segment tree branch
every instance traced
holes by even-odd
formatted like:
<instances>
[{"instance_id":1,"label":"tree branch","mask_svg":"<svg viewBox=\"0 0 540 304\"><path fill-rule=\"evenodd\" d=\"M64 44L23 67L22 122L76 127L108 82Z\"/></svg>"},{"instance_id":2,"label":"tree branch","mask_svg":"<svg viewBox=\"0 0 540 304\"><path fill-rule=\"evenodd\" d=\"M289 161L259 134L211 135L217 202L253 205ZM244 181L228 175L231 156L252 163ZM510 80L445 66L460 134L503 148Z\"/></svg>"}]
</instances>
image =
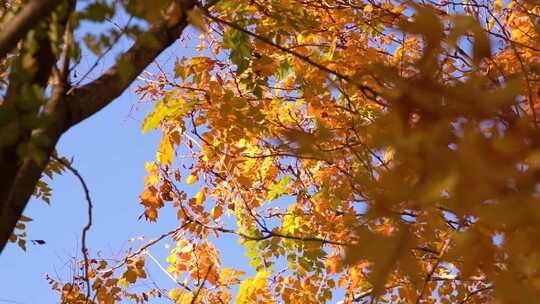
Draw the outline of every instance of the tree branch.
<instances>
[{"instance_id":1,"label":"tree branch","mask_svg":"<svg viewBox=\"0 0 540 304\"><path fill-rule=\"evenodd\" d=\"M205 277L203 281L199 287L196 291L196 292L193 297L190 303L191 304L195 304L197 299L199 296L200 292L204 286L208 278L208 276L210 272L212 269L213 265L210 265L206 273Z\"/></svg>"},{"instance_id":2,"label":"tree branch","mask_svg":"<svg viewBox=\"0 0 540 304\"><path fill-rule=\"evenodd\" d=\"M355 245L352 243L342 242L333 240L310 236L299 236L277 233L279 232L270 231L266 230L262 236L251 236L232 229L230 229L219 227L209 226L195 219L188 217L188 220L204 228L209 230L213 230L224 233L229 234L233 234L245 239L255 241L260 241L272 238L278 238L295 240L305 242L310 242L321 243L327 245L331 245L342 246L346 247Z\"/></svg>"},{"instance_id":3,"label":"tree branch","mask_svg":"<svg viewBox=\"0 0 540 304\"><path fill-rule=\"evenodd\" d=\"M121 30L119 34L113 41L110 46L101 53L95 61L93 65L83 74L74 86L74 87L78 87L94 70L98 66L101 61L114 47L119 40L123 37L127 30L133 18L133 16L131 16L128 20L126 24Z\"/></svg>"},{"instance_id":4,"label":"tree branch","mask_svg":"<svg viewBox=\"0 0 540 304\"><path fill-rule=\"evenodd\" d=\"M31 29L45 17L47 16L60 4L61 0L33 0L26 4L20 13L18 14L11 20L5 24L0 34L0 59L4 58L8 52L14 48L19 40L23 38L27 33Z\"/></svg>"},{"instance_id":5,"label":"tree branch","mask_svg":"<svg viewBox=\"0 0 540 304\"><path fill-rule=\"evenodd\" d=\"M493 286L490 286L492 285L477 289L473 291L468 294L467 295L459 304L464 304L466 303L476 295L485 291L492 290L493 288Z\"/></svg>"},{"instance_id":6,"label":"tree branch","mask_svg":"<svg viewBox=\"0 0 540 304\"><path fill-rule=\"evenodd\" d=\"M292 55L308 64L317 68L340 79L353 84L367 97L375 101L379 94L372 88L361 83L350 76L329 68L326 66L313 60L307 56L301 54L289 48L274 43L270 38L264 37L248 30L237 24L220 18L211 14L208 10L204 10L206 16L212 20L230 27L236 30L244 33L285 53Z\"/></svg>"},{"instance_id":7,"label":"tree branch","mask_svg":"<svg viewBox=\"0 0 540 304\"><path fill-rule=\"evenodd\" d=\"M165 22L151 27L149 31L139 36L131 48L121 56L117 63L107 70L105 73L95 80L81 87L72 89L67 93L66 103L68 106L69 116L65 126L65 130L87 118L94 114L109 104L123 92L149 64L151 64L157 56L177 39L188 24L187 19L187 15L185 12L182 18L176 25L171 27Z\"/></svg>"},{"instance_id":8,"label":"tree branch","mask_svg":"<svg viewBox=\"0 0 540 304\"><path fill-rule=\"evenodd\" d=\"M64 166L77 177L82 186L84 191L87 204L87 224L83 227L81 239L81 251L83 255L84 263L84 277L87 287L87 291L86 298L89 299L91 290L90 288L89 271L89 261L87 245L87 236L88 232L92 225L92 214L93 204L90 196L90 192L88 187L85 181L79 172L73 167L71 163L62 158L60 158L53 154L51 158L60 163Z\"/></svg>"},{"instance_id":9,"label":"tree branch","mask_svg":"<svg viewBox=\"0 0 540 304\"><path fill-rule=\"evenodd\" d=\"M439 253L435 262L432 266L431 270L427 273L426 277L418 296L416 302L416 304L420 304L424 295L426 292L429 282L432 281L432 278L435 272L438 268L440 264L445 251L449 244L449 240L445 242L440 252Z\"/></svg>"},{"instance_id":10,"label":"tree branch","mask_svg":"<svg viewBox=\"0 0 540 304\"><path fill-rule=\"evenodd\" d=\"M45 161L49 159L55 146L62 134L81 121L91 116L109 104L126 90L131 83L160 53L171 45L177 39L188 24L186 11L196 5L194 0L183 0L180 4L184 9L179 19L173 24L167 21L154 25L146 32L141 34L130 49L122 55L118 61L99 78L79 88L68 90L61 84L54 88L52 95L43 112L49 123L44 127L33 130L32 136L46 139L46 143L39 147L43 151ZM0 248L0 253L3 249L17 222L25 208L31 196L45 166L46 161L38 163L34 159L26 157L18 167L17 171L5 177L13 181L6 196L0 194Z\"/></svg>"},{"instance_id":11,"label":"tree branch","mask_svg":"<svg viewBox=\"0 0 540 304\"><path fill-rule=\"evenodd\" d=\"M175 229L165 233L150 241L148 243L137 250L128 255L119 263L112 267L108 269L103 271L104 272L113 271L121 267L127 263L128 259L130 259L141 254L146 252L148 248L156 244L165 238L166 238L173 235L174 234L179 232L183 229L189 224L192 222L190 221L186 221L179 227Z\"/></svg>"}]
</instances>

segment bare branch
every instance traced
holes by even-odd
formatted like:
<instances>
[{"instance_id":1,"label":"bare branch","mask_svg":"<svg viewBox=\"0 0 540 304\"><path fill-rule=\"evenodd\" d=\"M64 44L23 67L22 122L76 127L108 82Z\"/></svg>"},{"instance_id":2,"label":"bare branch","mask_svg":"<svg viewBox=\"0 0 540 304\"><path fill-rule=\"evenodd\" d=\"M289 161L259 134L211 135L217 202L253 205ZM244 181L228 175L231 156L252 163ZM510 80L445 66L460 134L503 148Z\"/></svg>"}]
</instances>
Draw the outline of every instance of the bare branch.
<instances>
[{"instance_id":1,"label":"bare branch","mask_svg":"<svg viewBox=\"0 0 540 304\"><path fill-rule=\"evenodd\" d=\"M432 281L432 278L435 272L438 268L440 264L445 251L449 244L449 242L445 242L445 243L442 248L437 257L435 262L432 266L432 268L428 273L423 284L415 304L420 304L423 297L426 292L426 290L430 281Z\"/></svg>"},{"instance_id":2,"label":"bare branch","mask_svg":"<svg viewBox=\"0 0 540 304\"><path fill-rule=\"evenodd\" d=\"M212 269L213 264L212 266L211 264L207 271L205 277L203 281L197 290L190 303L191 304L195 304L198 297L208 278L208 275Z\"/></svg>"},{"instance_id":3,"label":"bare branch","mask_svg":"<svg viewBox=\"0 0 540 304\"><path fill-rule=\"evenodd\" d=\"M69 171L77 177L80 182L82 186L84 191L87 204L87 224L83 227L81 239L81 243L82 245L81 250L83 255L84 263L84 277L87 287L87 291L86 298L89 299L91 290L90 287L89 274L89 261L87 245L87 235L92 225L92 214L93 204L90 196L90 192L88 187L85 181L79 172L73 167L71 163L62 158L60 158L53 154L51 158L65 166Z\"/></svg>"},{"instance_id":4,"label":"bare branch","mask_svg":"<svg viewBox=\"0 0 540 304\"><path fill-rule=\"evenodd\" d=\"M335 241L327 239L317 237L309 236L299 236L277 233L279 232L270 231L266 230L264 235L260 236L251 236L232 229L230 229L219 227L215 227L206 225L200 221L189 218L189 220L198 225L204 228L209 230L213 230L228 234L234 234L242 238L249 240L256 241L260 241L272 238L277 238L290 239L305 242L314 242L318 243L334 245L339 246L353 246L354 244L350 243Z\"/></svg>"},{"instance_id":5,"label":"bare branch","mask_svg":"<svg viewBox=\"0 0 540 304\"><path fill-rule=\"evenodd\" d=\"M459 304L464 304L466 303L476 295L480 293L485 291L492 290L493 288L493 286L485 286L487 287L480 288L473 291L468 294Z\"/></svg>"},{"instance_id":6,"label":"bare branch","mask_svg":"<svg viewBox=\"0 0 540 304\"><path fill-rule=\"evenodd\" d=\"M148 256L158 267L161 271L167 275L173 282L185 289L189 291L192 291L192 289L188 286L182 282L180 282L172 276L170 272L168 272L150 252L148 249L146 249L144 254Z\"/></svg>"},{"instance_id":7,"label":"bare branch","mask_svg":"<svg viewBox=\"0 0 540 304\"><path fill-rule=\"evenodd\" d=\"M147 249L152 246L159 242L165 238L171 236L176 233L180 231L192 221L186 221L179 227L175 229L165 233L154 239L149 242L134 252L133 252L125 257L122 261L116 265L108 269L103 271L104 272L113 271L121 267L127 263L128 259L130 259L141 254L146 253Z\"/></svg>"},{"instance_id":8,"label":"bare branch","mask_svg":"<svg viewBox=\"0 0 540 304\"><path fill-rule=\"evenodd\" d=\"M74 88L79 86L94 70L99 64L104 57L111 51L118 42L124 35L129 27L130 24L133 18L131 15L126 24L121 30L117 37L112 41L111 45L100 54L93 64L77 82L71 90L75 89ZM68 94L70 93L69 91Z\"/></svg>"}]
</instances>

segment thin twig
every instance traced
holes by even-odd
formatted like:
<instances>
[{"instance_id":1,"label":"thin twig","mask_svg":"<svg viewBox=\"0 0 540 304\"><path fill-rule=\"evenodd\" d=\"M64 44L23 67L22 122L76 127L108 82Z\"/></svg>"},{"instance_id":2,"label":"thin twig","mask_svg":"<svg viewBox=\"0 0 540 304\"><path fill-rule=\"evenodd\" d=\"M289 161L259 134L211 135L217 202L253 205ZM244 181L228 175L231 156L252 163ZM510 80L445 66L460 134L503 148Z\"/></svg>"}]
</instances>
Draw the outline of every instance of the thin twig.
<instances>
[{"instance_id":1,"label":"thin twig","mask_svg":"<svg viewBox=\"0 0 540 304\"><path fill-rule=\"evenodd\" d=\"M359 302L366 298L371 296L373 293L373 288L371 288L355 296L353 294L352 302ZM384 289L387 290L393 289L402 285L403 284L392 284L394 285L385 286Z\"/></svg>"},{"instance_id":2,"label":"thin twig","mask_svg":"<svg viewBox=\"0 0 540 304\"><path fill-rule=\"evenodd\" d=\"M213 230L228 234L233 234L245 239L255 241L260 241L272 238L278 238L289 239L306 242L315 242L324 244L328 244L340 246L352 246L356 244L351 243L341 242L322 238L310 236L297 236L293 235L283 234L277 232L266 230L266 234L259 236L251 236L232 229L225 228L212 226L207 225L195 219L191 219L194 223L204 228L209 230Z\"/></svg>"},{"instance_id":3,"label":"thin twig","mask_svg":"<svg viewBox=\"0 0 540 304\"><path fill-rule=\"evenodd\" d=\"M158 267L163 272L174 282L183 288L189 291L192 291L190 287L184 284L176 279L164 268L154 256L150 254L149 250L147 250L143 253L146 255L155 263Z\"/></svg>"},{"instance_id":4,"label":"thin twig","mask_svg":"<svg viewBox=\"0 0 540 304\"><path fill-rule=\"evenodd\" d=\"M486 287L480 288L473 291L466 296L459 304L464 304L470 300L471 298L477 294L487 290L489 290L493 288L492 286L488 286Z\"/></svg>"},{"instance_id":5,"label":"thin twig","mask_svg":"<svg viewBox=\"0 0 540 304\"><path fill-rule=\"evenodd\" d=\"M339 72L331 69L313 60L308 57L286 47L284 47L275 43L269 38L261 36L255 33L250 31L235 23L225 20L213 15L207 10L203 10L206 16L211 19L219 23L224 24L234 29L244 33L264 43L296 57L297 58L317 68L330 74L334 75L338 78L346 81L353 84L361 90L364 95L373 100L375 100L379 94L372 88L362 84L357 81L349 76Z\"/></svg>"},{"instance_id":6,"label":"thin twig","mask_svg":"<svg viewBox=\"0 0 540 304\"><path fill-rule=\"evenodd\" d=\"M445 252L445 251L449 244L449 242L445 242L440 252L439 253L435 262L432 266L432 268L428 273L426 277L421 290L419 294L417 299L416 304L420 304L423 297L426 291L427 287L433 276L435 272L439 266L441 262L441 260Z\"/></svg>"},{"instance_id":7,"label":"thin twig","mask_svg":"<svg viewBox=\"0 0 540 304\"><path fill-rule=\"evenodd\" d=\"M84 263L84 277L87 287L86 296L87 302L90 297L91 289L90 290L89 271L89 261L87 245L87 238L88 232L92 225L92 214L93 204L90 196L90 192L88 187L85 181L79 172L73 167L71 163L64 159L60 158L55 155L52 155L52 158L66 167L71 173L77 177L80 182L82 186L84 191L87 204L87 224L83 227L81 239L82 246L81 249L83 255Z\"/></svg>"},{"instance_id":8,"label":"thin twig","mask_svg":"<svg viewBox=\"0 0 540 304\"><path fill-rule=\"evenodd\" d=\"M113 49L116 44L123 36L126 32L133 18L133 16L131 16L127 22L123 29L120 33L114 40L108 48L101 54L98 57L90 68L73 86L73 88L67 93L69 94L71 90L79 86L84 80L98 65L101 60Z\"/></svg>"},{"instance_id":9,"label":"thin twig","mask_svg":"<svg viewBox=\"0 0 540 304\"><path fill-rule=\"evenodd\" d=\"M74 10L75 10L75 1L72 0L68 2L68 10L69 12L66 18L64 33L63 40L64 45L62 52L62 64L60 69L60 80L62 85L67 86L69 83L69 72L70 58L70 54L73 44L73 29L72 22L71 18Z\"/></svg>"},{"instance_id":10,"label":"thin twig","mask_svg":"<svg viewBox=\"0 0 540 304\"><path fill-rule=\"evenodd\" d=\"M204 286L209 274L212 269L213 265L210 265L208 269L204 279L199 287L196 292L190 303L191 304L195 304L195 302L197 299L200 293L200 292Z\"/></svg>"},{"instance_id":11,"label":"thin twig","mask_svg":"<svg viewBox=\"0 0 540 304\"><path fill-rule=\"evenodd\" d=\"M165 233L154 239L134 252L125 257L121 262L114 266L108 269L102 271L102 272L106 272L113 271L121 267L127 263L128 259L132 258L141 254L141 253L145 253L148 248L164 239L165 238L170 236L181 230L186 226L192 222L188 220L185 222L179 227L175 229Z\"/></svg>"}]
</instances>

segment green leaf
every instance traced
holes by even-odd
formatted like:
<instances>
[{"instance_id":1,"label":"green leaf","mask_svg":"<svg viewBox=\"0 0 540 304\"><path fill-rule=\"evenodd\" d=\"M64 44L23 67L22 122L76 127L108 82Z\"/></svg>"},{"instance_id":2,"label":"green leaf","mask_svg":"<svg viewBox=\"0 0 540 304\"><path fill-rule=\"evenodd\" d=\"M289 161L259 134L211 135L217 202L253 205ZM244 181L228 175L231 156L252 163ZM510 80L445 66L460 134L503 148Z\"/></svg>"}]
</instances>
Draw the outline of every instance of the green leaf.
<instances>
[{"instance_id":1,"label":"green leaf","mask_svg":"<svg viewBox=\"0 0 540 304\"><path fill-rule=\"evenodd\" d=\"M224 33L223 38L223 47L227 49L231 49L230 58L233 63L237 66L237 73L240 74L248 68L250 60L252 54L251 41L249 37L246 33L239 31L235 29L229 29Z\"/></svg>"},{"instance_id":2,"label":"green leaf","mask_svg":"<svg viewBox=\"0 0 540 304\"><path fill-rule=\"evenodd\" d=\"M268 200L272 201L282 195L285 191L291 180L292 179L288 176L284 176L278 183L270 187L270 191L268 193Z\"/></svg>"},{"instance_id":3,"label":"green leaf","mask_svg":"<svg viewBox=\"0 0 540 304\"><path fill-rule=\"evenodd\" d=\"M87 48L95 55L98 56L101 54L101 46L95 36L91 34L87 34L83 39Z\"/></svg>"},{"instance_id":4,"label":"green leaf","mask_svg":"<svg viewBox=\"0 0 540 304\"><path fill-rule=\"evenodd\" d=\"M27 249L26 246L26 240L19 238L18 242L18 246L24 251L28 250Z\"/></svg>"},{"instance_id":5,"label":"green leaf","mask_svg":"<svg viewBox=\"0 0 540 304\"><path fill-rule=\"evenodd\" d=\"M18 219L22 222L29 222L33 220L33 219L24 215L21 215L20 219Z\"/></svg>"},{"instance_id":6,"label":"green leaf","mask_svg":"<svg viewBox=\"0 0 540 304\"><path fill-rule=\"evenodd\" d=\"M104 3L92 3L86 7L85 11L81 13L81 17L92 21L100 22L105 21L107 17L108 18L112 17L113 14L114 16L114 8Z\"/></svg>"}]
</instances>

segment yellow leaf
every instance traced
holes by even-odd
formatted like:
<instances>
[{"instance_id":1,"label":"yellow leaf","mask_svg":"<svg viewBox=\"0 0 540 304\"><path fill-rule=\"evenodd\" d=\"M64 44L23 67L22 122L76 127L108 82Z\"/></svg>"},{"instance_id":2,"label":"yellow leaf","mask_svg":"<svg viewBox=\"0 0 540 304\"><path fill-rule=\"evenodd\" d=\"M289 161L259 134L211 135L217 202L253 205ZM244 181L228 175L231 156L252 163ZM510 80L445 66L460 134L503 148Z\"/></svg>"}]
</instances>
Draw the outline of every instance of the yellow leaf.
<instances>
[{"instance_id":1,"label":"yellow leaf","mask_svg":"<svg viewBox=\"0 0 540 304\"><path fill-rule=\"evenodd\" d=\"M333 40L329 51L326 56L327 56L327 59L332 60L333 57L337 46L338 36L336 36Z\"/></svg>"},{"instance_id":2,"label":"yellow leaf","mask_svg":"<svg viewBox=\"0 0 540 304\"><path fill-rule=\"evenodd\" d=\"M194 297L192 293L191 292L187 292L187 293L182 294L182 297L178 299L177 303L184 304L189 304L193 303L193 297Z\"/></svg>"},{"instance_id":3,"label":"yellow leaf","mask_svg":"<svg viewBox=\"0 0 540 304\"><path fill-rule=\"evenodd\" d=\"M171 299L176 301L180 296L181 294L181 290L178 288L173 288L175 289L171 289L168 293L168 294Z\"/></svg>"},{"instance_id":4,"label":"yellow leaf","mask_svg":"<svg viewBox=\"0 0 540 304\"><path fill-rule=\"evenodd\" d=\"M392 160L394 157L394 152L395 152L393 148L388 148L384 156L384 162L388 163L388 162L392 161Z\"/></svg>"},{"instance_id":5,"label":"yellow leaf","mask_svg":"<svg viewBox=\"0 0 540 304\"><path fill-rule=\"evenodd\" d=\"M494 7L494 13L496 14L500 12L504 4L504 0L495 0L493 5Z\"/></svg>"},{"instance_id":6,"label":"yellow leaf","mask_svg":"<svg viewBox=\"0 0 540 304\"><path fill-rule=\"evenodd\" d=\"M338 281L338 287L343 288L345 285L347 281L347 278L345 276L341 276Z\"/></svg>"},{"instance_id":7,"label":"yellow leaf","mask_svg":"<svg viewBox=\"0 0 540 304\"><path fill-rule=\"evenodd\" d=\"M157 164L153 162L146 162L145 167L148 173L153 174L157 172L158 168Z\"/></svg>"},{"instance_id":8,"label":"yellow leaf","mask_svg":"<svg viewBox=\"0 0 540 304\"><path fill-rule=\"evenodd\" d=\"M496 20L495 18L491 18L488 23L487 26L487 30L490 31L491 31L493 27L495 24Z\"/></svg>"},{"instance_id":9,"label":"yellow leaf","mask_svg":"<svg viewBox=\"0 0 540 304\"><path fill-rule=\"evenodd\" d=\"M156 155L157 159L161 164L168 165L172 164L173 160L173 156L174 152L172 144L169 139L169 136L164 136L160 144L159 150Z\"/></svg>"},{"instance_id":10,"label":"yellow leaf","mask_svg":"<svg viewBox=\"0 0 540 304\"><path fill-rule=\"evenodd\" d=\"M129 284L125 278L120 279L118 281L118 285L126 288L127 286L128 288Z\"/></svg>"},{"instance_id":11,"label":"yellow leaf","mask_svg":"<svg viewBox=\"0 0 540 304\"><path fill-rule=\"evenodd\" d=\"M196 201L197 204L199 205L203 204L206 199L206 193L205 189L203 189L197 193L195 197Z\"/></svg>"},{"instance_id":12,"label":"yellow leaf","mask_svg":"<svg viewBox=\"0 0 540 304\"><path fill-rule=\"evenodd\" d=\"M402 5L399 5L395 6L392 10L391 9L392 13L397 14L401 14L406 8L406 6Z\"/></svg>"},{"instance_id":13,"label":"yellow leaf","mask_svg":"<svg viewBox=\"0 0 540 304\"><path fill-rule=\"evenodd\" d=\"M190 185L195 183L196 181L197 183L198 177L195 175L191 175L186 179L186 183Z\"/></svg>"},{"instance_id":14,"label":"yellow leaf","mask_svg":"<svg viewBox=\"0 0 540 304\"><path fill-rule=\"evenodd\" d=\"M367 4L366 7L365 5L363 10L365 13L369 13L373 11L373 6L371 4Z\"/></svg>"}]
</instances>

